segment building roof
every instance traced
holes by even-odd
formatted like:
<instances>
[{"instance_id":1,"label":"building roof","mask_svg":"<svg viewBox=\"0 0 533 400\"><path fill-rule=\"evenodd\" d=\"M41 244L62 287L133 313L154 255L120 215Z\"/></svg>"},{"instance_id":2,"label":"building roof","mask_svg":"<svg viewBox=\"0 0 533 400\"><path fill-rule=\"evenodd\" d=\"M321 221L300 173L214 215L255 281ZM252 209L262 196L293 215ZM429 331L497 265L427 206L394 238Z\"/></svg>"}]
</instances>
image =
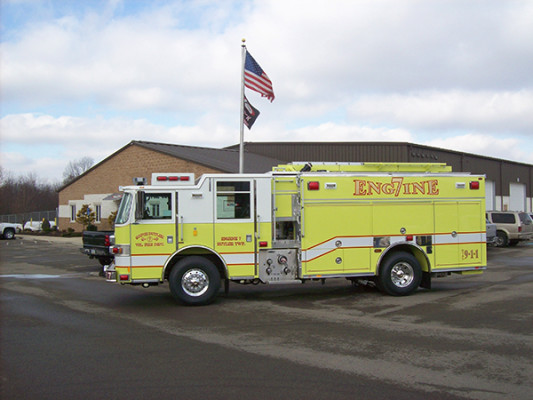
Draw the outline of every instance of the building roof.
<instances>
[{"instance_id":1,"label":"building roof","mask_svg":"<svg viewBox=\"0 0 533 400\"><path fill-rule=\"evenodd\" d=\"M337 162L350 161L357 162L380 161L416 162L420 159L426 159L431 162L436 162L444 155L475 158L482 160L488 160L529 167L533 166L527 163L471 153L406 142L360 142L356 141L346 142L244 142L245 151L266 156L276 155L276 157L286 161L333 161ZM239 149L239 144L224 147L229 150Z\"/></svg>"},{"instance_id":2,"label":"building roof","mask_svg":"<svg viewBox=\"0 0 533 400\"><path fill-rule=\"evenodd\" d=\"M203 147L178 145L154 142L133 140L129 143L115 152L74 179L58 189L59 192L102 164L127 148L131 146L140 146L147 149L201 165L226 173L239 173L239 147L236 149L222 149ZM284 161L259 154L250 153L245 151L243 169L245 173L261 173L269 171L275 166L284 163Z\"/></svg>"},{"instance_id":3,"label":"building roof","mask_svg":"<svg viewBox=\"0 0 533 400\"><path fill-rule=\"evenodd\" d=\"M222 149L202 147L177 145L143 141L133 141L128 145L136 145L174 157L189 161L228 173L239 173L239 151L237 145L237 149ZM257 154L251 153L245 151L243 168L245 173L260 173L270 171L272 167L284 162L281 160Z\"/></svg>"}]
</instances>

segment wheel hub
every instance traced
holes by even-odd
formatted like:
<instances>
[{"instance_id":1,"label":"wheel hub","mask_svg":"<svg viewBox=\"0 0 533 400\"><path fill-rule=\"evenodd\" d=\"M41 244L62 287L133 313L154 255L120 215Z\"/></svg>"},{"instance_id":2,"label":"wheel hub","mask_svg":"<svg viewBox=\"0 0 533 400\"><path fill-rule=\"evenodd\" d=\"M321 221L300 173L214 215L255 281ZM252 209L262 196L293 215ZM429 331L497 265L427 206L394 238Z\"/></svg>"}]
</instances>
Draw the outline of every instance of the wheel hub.
<instances>
[{"instance_id":1,"label":"wheel hub","mask_svg":"<svg viewBox=\"0 0 533 400\"><path fill-rule=\"evenodd\" d=\"M184 274L182 278L182 289L190 296L196 297L200 296L206 292L209 286L209 279L206 273L199 269L191 269Z\"/></svg>"},{"instance_id":2,"label":"wheel hub","mask_svg":"<svg viewBox=\"0 0 533 400\"><path fill-rule=\"evenodd\" d=\"M407 287L413 282L414 278L414 271L413 267L409 264L405 262L402 262L395 264L391 271L391 279L394 285L398 287Z\"/></svg>"}]
</instances>

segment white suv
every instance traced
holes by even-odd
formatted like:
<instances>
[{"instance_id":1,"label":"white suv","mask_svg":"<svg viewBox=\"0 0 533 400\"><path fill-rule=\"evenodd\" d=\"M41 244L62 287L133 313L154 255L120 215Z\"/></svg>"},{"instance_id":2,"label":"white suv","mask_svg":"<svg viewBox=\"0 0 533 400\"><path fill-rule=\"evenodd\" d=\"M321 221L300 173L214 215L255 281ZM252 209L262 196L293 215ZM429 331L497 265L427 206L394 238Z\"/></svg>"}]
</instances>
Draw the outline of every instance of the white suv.
<instances>
[{"instance_id":1,"label":"white suv","mask_svg":"<svg viewBox=\"0 0 533 400\"><path fill-rule=\"evenodd\" d=\"M487 217L489 221L497 226L497 238L495 244L500 247L513 246L519 243L519 241L528 241L533 239L533 221L529 215L524 212L502 211L487 211Z\"/></svg>"}]
</instances>

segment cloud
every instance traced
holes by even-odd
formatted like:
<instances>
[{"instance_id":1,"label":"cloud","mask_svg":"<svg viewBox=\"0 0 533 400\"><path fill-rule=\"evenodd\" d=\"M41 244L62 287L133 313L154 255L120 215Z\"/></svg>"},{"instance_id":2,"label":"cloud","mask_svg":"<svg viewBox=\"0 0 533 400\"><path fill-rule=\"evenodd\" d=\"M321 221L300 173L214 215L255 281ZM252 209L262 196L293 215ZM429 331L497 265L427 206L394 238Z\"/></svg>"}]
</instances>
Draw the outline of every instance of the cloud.
<instances>
[{"instance_id":1,"label":"cloud","mask_svg":"<svg viewBox=\"0 0 533 400\"><path fill-rule=\"evenodd\" d=\"M531 135L533 123L533 90L522 90L514 92L506 91L501 92L487 91L474 92L461 90L432 91L404 94L391 94L363 96L353 103L348 110L350 117L355 120L369 121L373 123L390 124L406 127L412 129L441 130L483 130L489 132L512 132Z\"/></svg>"},{"instance_id":2,"label":"cloud","mask_svg":"<svg viewBox=\"0 0 533 400\"><path fill-rule=\"evenodd\" d=\"M522 150L523 146L523 141L515 138L498 137L486 134L474 133L444 138L435 138L422 143L430 146L449 149L468 153L494 157L502 159L519 160L524 162L533 164L533 154L526 150Z\"/></svg>"},{"instance_id":3,"label":"cloud","mask_svg":"<svg viewBox=\"0 0 533 400\"><path fill-rule=\"evenodd\" d=\"M6 116L0 120L3 144L2 163L7 169L23 173L39 171L45 171L44 166L54 169L47 174L60 180L63 171L68 162L88 155L98 162L133 140L140 140L212 147L220 147L238 142L238 130L231 130L211 119L201 119L193 126L176 126L170 127L159 125L143 119L136 120L117 118L106 119L102 117L92 118L66 116L56 117L48 115L27 113Z\"/></svg>"},{"instance_id":4,"label":"cloud","mask_svg":"<svg viewBox=\"0 0 533 400\"><path fill-rule=\"evenodd\" d=\"M101 11L96 9L45 20L20 33L17 40L2 43L4 53L2 80L3 91L8 98L36 105L47 104L51 101L85 101L89 99L118 109L141 110L146 107L177 111L190 110L213 100L238 94L240 65L240 38L246 35L251 51L273 79L279 102L308 101L319 98L338 101L359 92L408 91L463 87L469 90L501 90L503 86L519 90L525 82L532 84L530 68L533 63L533 53L528 38L533 37L533 27L526 23L533 7L526 2L485 2L481 9L460 1L431 2L407 1L336 1L334 8L328 0L311 2L302 8L301 1L255 1L245 6L238 2L203 2L197 7L194 2L170 2L132 14L113 14L114 6ZM519 17L517 26L501 16Z\"/></svg>"},{"instance_id":5,"label":"cloud","mask_svg":"<svg viewBox=\"0 0 533 400\"><path fill-rule=\"evenodd\" d=\"M298 142L303 141L333 142L338 141L342 142L371 141L390 141L407 142L411 141L413 137L411 133L402 129L373 128L364 126L341 124L328 122L321 124L308 126L290 130L288 132L276 130L275 127L268 127L260 130L258 137L255 141L287 141Z\"/></svg>"}]
</instances>

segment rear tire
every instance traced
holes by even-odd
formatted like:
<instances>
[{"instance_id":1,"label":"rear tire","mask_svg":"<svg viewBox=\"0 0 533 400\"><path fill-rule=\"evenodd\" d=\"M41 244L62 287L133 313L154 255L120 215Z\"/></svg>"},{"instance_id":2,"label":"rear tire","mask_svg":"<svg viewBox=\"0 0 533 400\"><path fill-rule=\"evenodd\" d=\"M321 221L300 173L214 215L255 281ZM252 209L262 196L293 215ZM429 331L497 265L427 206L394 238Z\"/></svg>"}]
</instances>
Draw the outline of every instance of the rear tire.
<instances>
[{"instance_id":1,"label":"rear tire","mask_svg":"<svg viewBox=\"0 0 533 400\"><path fill-rule=\"evenodd\" d=\"M15 238L15 231L13 229L7 228L9 229L5 229L2 236L7 240L11 240Z\"/></svg>"},{"instance_id":2,"label":"rear tire","mask_svg":"<svg viewBox=\"0 0 533 400\"><path fill-rule=\"evenodd\" d=\"M218 293L221 284L219 271L213 263L204 257L196 256L191 256L183 259L178 262L172 270L169 277L169 284L172 295L181 302L187 305L207 305L214 301Z\"/></svg>"},{"instance_id":3,"label":"rear tire","mask_svg":"<svg viewBox=\"0 0 533 400\"><path fill-rule=\"evenodd\" d=\"M101 256L102 257L98 257L98 259L99 263L103 266L108 265L110 265L113 260L113 257L109 257Z\"/></svg>"},{"instance_id":4,"label":"rear tire","mask_svg":"<svg viewBox=\"0 0 533 400\"><path fill-rule=\"evenodd\" d=\"M416 259L412 254L405 252L397 252L387 257L384 261L380 270L380 274L377 278L378 282L378 288L392 296L404 296L413 293L420 285L422 278L422 271L420 265Z\"/></svg>"},{"instance_id":5,"label":"rear tire","mask_svg":"<svg viewBox=\"0 0 533 400\"><path fill-rule=\"evenodd\" d=\"M497 235L495 243L495 246L500 247L506 247L509 245L509 241L508 237L506 233L502 231L497 231Z\"/></svg>"}]
</instances>

